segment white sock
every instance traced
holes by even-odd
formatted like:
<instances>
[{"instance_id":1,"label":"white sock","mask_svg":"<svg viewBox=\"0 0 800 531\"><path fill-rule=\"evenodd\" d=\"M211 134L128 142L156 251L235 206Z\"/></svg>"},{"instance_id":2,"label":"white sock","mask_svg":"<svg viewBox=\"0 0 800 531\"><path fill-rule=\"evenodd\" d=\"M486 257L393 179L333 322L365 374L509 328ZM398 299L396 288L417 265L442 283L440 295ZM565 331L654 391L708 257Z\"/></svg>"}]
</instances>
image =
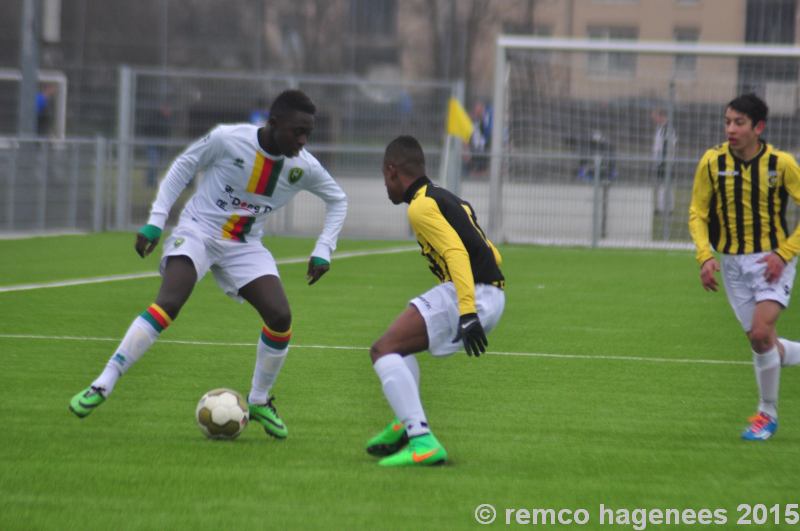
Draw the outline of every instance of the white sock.
<instances>
[{"instance_id":1,"label":"white sock","mask_svg":"<svg viewBox=\"0 0 800 531\"><path fill-rule=\"evenodd\" d=\"M292 329L279 335L265 327L258 342L256 363L253 374L250 392L248 396L248 402L255 404L263 404L267 401L269 394L286 359L288 352L288 345Z\"/></svg>"},{"instance_id":2,"label":"white sock","mask_svg":"<svg viewBox=\"0 0 800 531\"><path fill-rule=\"evenodd\" d=\"M753 353L754 368L759 391L759 411L764 412L777 420L777 406L780 376L780 358L777 347L778 346L774 345L771 349L763 354Z\"/></svg>"},{"instance_id":3,"label":"white sock","mask_svg":"<svg viewBox=\"0 0 800 531\"><path fill-rule=\"evenodd\" d=\"M419 396L419 392L413 374L400 354L389 354L381 357L374 363L373 367L381 382L384 393L397 418L404 424L409 437L429 433L427 421Z\"/></svg>"},{"instance_id":4,"label":"white sock","mask_svg":"<svg viewBox=\"0 0 800 531\"><path fill-rule=\"evenodd\" d=\"M800 364L800 342L796 342L790 341L784 338L778 338L784 348L784 356L782 360L782 366L788 366L796 365Z\"/></svg>"},{"instance_id":5,"label":"white sock","mask_svg":"<svg viewBox=\"0 0 800 531\"><path fill-rule=\"evenodd\" d=\"M419 392L420 384L420 368L416 356L412 354L408 355L402 357L406 365L413 376L418 390Z\"/></svg>"},{"instance_id":6,"label":"white sock","mask_svg":"<svg viewBox=\"0 0 800 531\"><path fill-rule=\"evenodd\" d=\"M150 322L139 315L132 323L126 333L115 352L108 361L103 371L91 385L101 389L103 396L108 397L112 392L118 380L133 364L137 362L160 336L160 331L156 330Z\"/></svg>"}]
</instances>

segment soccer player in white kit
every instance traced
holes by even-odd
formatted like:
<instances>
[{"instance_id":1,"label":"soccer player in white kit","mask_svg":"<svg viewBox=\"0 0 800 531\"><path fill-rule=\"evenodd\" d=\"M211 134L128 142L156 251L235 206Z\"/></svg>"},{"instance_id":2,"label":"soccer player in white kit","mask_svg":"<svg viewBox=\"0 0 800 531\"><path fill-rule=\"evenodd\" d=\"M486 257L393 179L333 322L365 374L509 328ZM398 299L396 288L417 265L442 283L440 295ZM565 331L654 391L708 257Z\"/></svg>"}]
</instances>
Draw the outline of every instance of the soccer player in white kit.
<instances>
[{"instance_id":1,"label":"soccer player in white kit","mask_svg":"<svg viewBox=\"0 0 800 531\"><path fill-rule=\"evenodd\" d=\"M346 215L347 197L341 188L315 158L303 148L314 126L315 105L305 94L298 90L286 90L273 101L267 125L263 127L247 124L219 125L176 158L160 185L147 222L138 232L134 249L144 258L156 248L170 210L183 191L198 174L202 173L197 189L183 209L177 226L166 241L160 266L162 281L156 300L135 319L102 372L87 388L74 396L69 409L79 417L85 417L108 398L119 379L148 349L177 316L198 281L210 270L221 288L231 297L249 302L259 313L264 323L257 346L257 356L248 401L251 419L260 423L268 435L284 439L289 432L275 409L270 391L285 361L291 336L291 312L273 256L261 243L264 222L269 214L288 203L297 192L306 190L320 197L326 204L325 223L308 262L307 279L311 285L329 270L331 257Z\"/></svg>"}]
</instances>

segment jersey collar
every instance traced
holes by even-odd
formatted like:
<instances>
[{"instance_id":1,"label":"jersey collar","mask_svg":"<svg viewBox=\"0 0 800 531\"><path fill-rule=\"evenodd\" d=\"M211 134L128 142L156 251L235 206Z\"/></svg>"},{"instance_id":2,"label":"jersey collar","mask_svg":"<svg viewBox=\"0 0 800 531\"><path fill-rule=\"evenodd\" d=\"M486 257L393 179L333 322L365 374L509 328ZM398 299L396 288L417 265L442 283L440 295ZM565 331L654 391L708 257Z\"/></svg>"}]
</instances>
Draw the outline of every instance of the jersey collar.
<instances>
[{"instance_id":1,"label":"jersey collar","mask_svg":"<svg viewBox=\"0 0 800 531\"><path fill-rule=\"evenodd\" d=\"M418 190L424 186L431 183L430 179L426 176L422 176L416 180L409 186L405 192L404 197L404 202L410 203L413 198Z\"/></svg>"},{"instance_id":2,"label":"jersey collar","mask_svg":"<svg viewBox=\"0 0 800 531\"><path fill-rule=\"evenodd\" d=\"M256 129L256 145L258 150L261 154L270 159L275 161L287 158L284 154L273 155L267 151L264 145L262 145L260 136L259 132L262 128ZM265 132L264 135L266 135L266 128L263 128Z\"/></svg>"},{"instance_id":3,"label":"jersey collar","mask_svg":"<svg viewBox=\"0 0 800 531\"><path fill-rule=\"evenodd\" d=\"M734 154L732 148L731 150L729 142L728 144L728 150L730 154L734 159L736 161L742 164L746 167L752 164L757 162L760 158L767 150L767 143L760 139L761 147L757 154L751 159L746 161L741 159Z\"/></svg>"}]
</instances>

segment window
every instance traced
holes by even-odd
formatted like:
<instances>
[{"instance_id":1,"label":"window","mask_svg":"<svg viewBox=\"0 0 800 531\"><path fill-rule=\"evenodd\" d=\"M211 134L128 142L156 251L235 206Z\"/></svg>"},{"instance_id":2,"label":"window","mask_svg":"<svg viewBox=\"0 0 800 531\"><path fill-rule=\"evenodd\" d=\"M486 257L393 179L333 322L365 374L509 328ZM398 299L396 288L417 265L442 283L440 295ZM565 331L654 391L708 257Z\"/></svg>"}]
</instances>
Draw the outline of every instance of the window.
<instances>
[{"instance_id":1,"label":"window","mask_svg":"<svg viewBox=\"0 0 800 531\"><path fill-rule=\"evenodd\" d=\"M387 36L394 36L396 32L397 4L395 0L352 0L350 7L350 13L352 29L359 34L364 35Z\"/></svg>"},{"instance_id":2,"label":"window","mask_svg":"<svg viewBox=\"0 0 800 531\"><path fill-rule=\"evenodd\" d=\"M397 0L350 0L348 54L352 62L352 67L354 71L364 74L377 65L396 65L399 60L399 50L397 38Z\"/></svg>"},{"instance_id":3,"label":"window","mask_svg":"<svg viewBox=\"0 0 800 531\"><path fill-rule=\"evenodd\" d=\"M591 52L587 54L588 72L594 75L600 75L634 77L636 70L636 55L632 53L606 52ZM588 26L587 31L589 39L608 40L635 40L639 37L637 27L615 26Z\"/></svg>"},{"instance_id":4,"label":"window","mask_svg":"<svg viewBox=\"0 0 800 531\"><path fill-rule=\"evenodd\" d=\"M797 14L797 4L795 0L747 0L745 30L745 43L791 44L795 43L796 30L795 25ZM739 60L739 80L741 85L748 90L761 90L764 82L771 81L787 81L798 77L798 67L797 60L793 58L776 57L772 58L744 57Z\"/></svg>"},{"instance_id":5,"label":"window","mask_svg":"<svg viewBox=\"0 0 800 531\"><path fill-rule=\"evenodd\" d=\"M553 29L551 25L543 24L531 24L524 22L508 21L504 21L502 25L503 33L510 34L518 34L531 35L537 37L551 37L553 34Z\"/></svg>"},{"instance_id":6,"label":"window","mask_svg":"<svg viewBox=\"0 0 800 531\"><path fill-rule=\"evenodd\" d=\"M552 26L543 24L535 24L533 30L533 35L539 37L551 37L553 34L553 30Z\"/></svg>"},{"instance_id":7,"label":"window","mask_svg":"<svg viewBox=\"0 0 800 531\"><path fill-rule=\"evenodd\" d=\"M696 64L697 56L693 55L677 55L675 58L674 68L676 76L680 78L694 78L696 73ZM673 31L673 37L676 42L681 43L695 43L699 41L699 29L690 27L676 27Z\"/></svg>"}]
</instances>

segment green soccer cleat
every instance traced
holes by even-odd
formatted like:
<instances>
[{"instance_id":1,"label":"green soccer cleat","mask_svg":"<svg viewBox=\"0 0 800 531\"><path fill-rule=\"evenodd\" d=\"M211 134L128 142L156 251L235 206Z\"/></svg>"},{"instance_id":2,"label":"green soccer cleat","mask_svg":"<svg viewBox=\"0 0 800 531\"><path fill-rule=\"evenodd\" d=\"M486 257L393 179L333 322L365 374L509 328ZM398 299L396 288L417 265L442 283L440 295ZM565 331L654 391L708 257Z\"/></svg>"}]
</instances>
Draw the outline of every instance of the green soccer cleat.
<instances>
[{"instance_id":1,"label":"green soccer cleat","mask_svg":"<svg viewBox=\"0 0 800 531\"><path fill-rule=\"evenodd\" d=\"M83 418L87 416L96 408L105 402L106 398L102 394L101 388L91 386L76 394L71 400L69 406L70 411L80 418Z\"/></svg>"},{"instance_id":2,"label":"green soccer cleat","mask_svg":"<svg viewBox=\"0 0 800 531\"><path fill-rule=\"evenodd\" d=\"M257 405L248 402L249 415L250 421L255 421L262 425L265 432L271 436L282 440L288 436L288 430L282 420L277 413L275 406L272 403L275 397L270 397L265 404Z\"/></svg>"},{"instance_id":3,"label":"green soccer cleat","mask_svg":"<svg viewBox=\"0 0 800 531\"><path fill-rule=\"evenodd\" d=\"M408 443L408 437L404 426L399 420L395 419L382 431L367 441L366 450L368 454L378 457L388 456L395 453Z\"/></svg>"},{"instance_id":4,"label":"green soccer cleat","mask_svg":"<svg viewBox=\"0 0 800 531\"><path fill-rule=\"evenodd\" d=\"M447 455L445 448L439 442L432 433L428 433L421 435L409 438L409 443L407 447L391 455L380 460L378 464L385 467L404 466L423 466L440 465L446 463Z\"/></svg>"}]
</instances>

